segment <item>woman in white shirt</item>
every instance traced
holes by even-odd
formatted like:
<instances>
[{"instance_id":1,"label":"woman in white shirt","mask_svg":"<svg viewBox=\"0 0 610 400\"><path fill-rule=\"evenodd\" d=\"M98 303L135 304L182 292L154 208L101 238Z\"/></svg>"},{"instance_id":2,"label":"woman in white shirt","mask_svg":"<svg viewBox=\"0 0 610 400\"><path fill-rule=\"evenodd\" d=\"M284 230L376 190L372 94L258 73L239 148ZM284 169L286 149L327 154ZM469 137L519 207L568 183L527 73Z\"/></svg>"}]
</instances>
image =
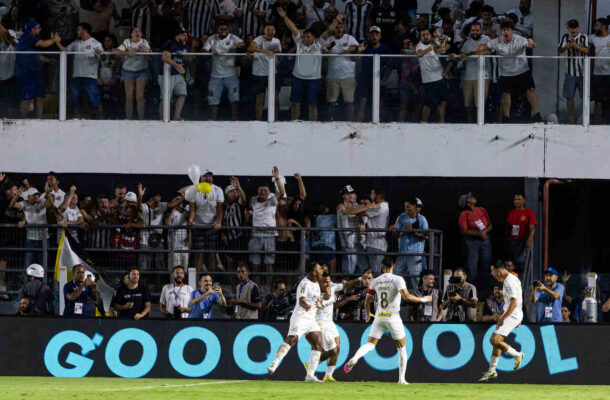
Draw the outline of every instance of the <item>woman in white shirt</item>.
<instances>
[{"instance_id":1,"label":"woman in white shirt","mask_svg":"<svg viewBox=\"0 0 610 400\"><path fill-rule=\"evenodd\" d=\"M126 119L132 119L133 109L133 93L135 88L138 117L142 121L145 117L145 90L148 77L148 57L138 55L138 53L147 53L151 51L147 40L142 37L142 32L139 27L134 27L131 33L131 37L125 40L114 52L117 55L125 56L121 72L121 79L124 83L125 87L126 100L125 103Z\"/></svg>"}]
</instances>

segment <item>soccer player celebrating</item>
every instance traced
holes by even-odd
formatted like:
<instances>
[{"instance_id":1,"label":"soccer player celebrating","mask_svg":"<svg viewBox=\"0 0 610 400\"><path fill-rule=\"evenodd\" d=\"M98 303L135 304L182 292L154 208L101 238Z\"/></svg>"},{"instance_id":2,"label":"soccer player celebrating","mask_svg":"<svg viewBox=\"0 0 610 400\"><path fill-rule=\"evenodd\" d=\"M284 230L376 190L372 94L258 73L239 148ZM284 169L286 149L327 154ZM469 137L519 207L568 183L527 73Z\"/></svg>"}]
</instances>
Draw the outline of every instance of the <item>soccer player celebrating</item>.
<instances>
[{"instance_id":1,"label":"soccer player celebrating","mask_svg":"<svg viewBox=\"0 0 610 400\"><path fill-rule=\"evenodd\" d=\"M408 293L404 278L393 274L394 262L390 257L385 257L382 261L382 275L372 280L365 299L366 323L373 317L370 311L370 301L374 296L376 300L376 311L373 324L370 331L368 342L359 348L354 356L347 363L344 368L345 374L350 373L358 360L374 349L382 335L389 330L397 348L399 359L399 384L405 385L409 384L405 378L407 363L407 354L405 346L405 333L402 320L399 313L400 309L401 297L407 301L426 303L433 301L431 296L417 297Z\"/></svg>"},{"instance_id":2,"label":"soccer player celebrating","mask_svg":"<svg viewBox=\"0 0 610 400\"><path fill-rule=\"evenodd\" d=\"M503 313L497 323L490 340L493 347L489 368L478 381L481 382L487 382L497 377L496 367L501 354L505 353L514 359L514 370L518 370L521 366L524 354L517 351L505 342L505 338L509 335L511 331L519 326L523 318L522 303L522 292L520 280L513 274L509 272L503 264L499 264L495 266L491 265L491 273L494 278L500 282L503 282L503 292L504 300Z\"/></svg>"},{"instance_id":3,"label":"soccer player celebrating","mask_svg":"<svg viewBox=\"0 0 610 400\"><path fill-rule=\"evenodd\" d=\"M322 307L320 288L318 281L322 278L322 270L319 264L315 262L310 262L306 268L307 276L302 279L297 288L296 295L298 301L294 309L290 322L289 331L284 343L279 348L272 363L268 368L268 373L273 374L277 368L282 359L286 356L290 349L296 345L300 336L305 335L312 348L307 371L306 382L322 382L315 377L315 372L320 361L322 346L322 336L320 327L315 319L317 310Z\"/></svg>"}]
</instances>

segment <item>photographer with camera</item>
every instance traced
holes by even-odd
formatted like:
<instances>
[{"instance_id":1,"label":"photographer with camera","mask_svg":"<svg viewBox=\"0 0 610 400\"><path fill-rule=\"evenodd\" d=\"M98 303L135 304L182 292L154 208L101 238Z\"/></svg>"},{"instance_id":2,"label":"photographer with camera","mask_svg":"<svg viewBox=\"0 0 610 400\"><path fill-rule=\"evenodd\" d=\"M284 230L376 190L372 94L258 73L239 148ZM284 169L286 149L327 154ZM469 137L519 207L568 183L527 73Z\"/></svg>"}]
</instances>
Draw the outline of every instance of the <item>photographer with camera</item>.
<instances>
[{"instance_id":1,"label":"photographer with camera","mask_svg":"<svg viewBox=\"0 0 610 400\"><path fill-rule=\"evenodd\" d=\"M533 286L533 290L530 297L531 304L536 304L536 322L547 323L558 322L562 322L561 308L565 289L563 285L557 282L559 275L557 271L553 268L548 268L544 273L544 284L539 281L534 281Z\"/></svg>"},{"instance_id":2,"label":"photographer with camera","mask_svg":"<svg viewBox=\"0 0 610 400\"><path fill-rule=\"evenodd\" d=\"M218 283L214 283L212 278L209 274L200 275L199 282L201 289L192 290L190 301L190 312L187 318L194 319L211 319L212 313L212 307L216 304L224 311L227 302Z\"/></svg>"},{"instance_id":3,"label":"photographer with camera","mask_svg":"<svg viewBox=\"0 0 610 400\"><path fill-rule=\"evenodd\" d=\"M98 295L95 281L91 278L94 276L89 272L86 273L85 268L82 264L75 264L72 268L74 278L73 281L66 283L63 288L63 292L65 299L65 306L63 314L65 316L84 317L88 315L87 310L87 299L90 295L91 299L97 300Z\"/></svg>"},{"instance_id":4,"label":"photographer with camera","mask_svg":"<svg viewBox=\"0 0 610 400\"><path fill-rule=\"evenodd\" d=\"M174 283L164 285L161 292L159 308L163 315L167 318L184 319L188 318L190 311L189 305L193 289L184 283L185 275L185 270L183 266L178 265L173 268L173 277Z\"/></svg>"},{"instance_id":5,"label":"photographer with camera","mask_svg":"<svg viewBox=\"0 0 610 400\"><path fill-rule=\"evenodd\" d=\"M264 307L262 313L264 319L271 320L288 320L295 305L296 301L291 292L287 291L286 284L284 281L276 281L274 284L274 291L266 296L263 302Z\"/></svg>"},{"instance_id":6,"label":"photographer with camera","mask_svg":"<svg viewBox=\"0 0 610 400\"><path fill-rule=\"evenodd\" d=\"M477 296L477 290L475 286L467 282L467 275L464 268L459 267L454 269L440 306L444 312L443 321L462 322L466 322L475 321L476 315L476 306L478 301Z\"/></svg>"},{"instance_id":7,"label":"photographer with camera","mask_svg":"<svg viewBox=\"0 0 610 400\"><path fill-rule=\"evenodd\" d=\"M374 277L371 269L368 269L361 274L360 286L356 287L351 290L344 290L335 303L334 306L338 312L337 319L341 321L364 321L366 318L366 311L364 306L364 302L369 287ZM374 307L374 303L370 307Z\"/></svg>"}]
</instances>

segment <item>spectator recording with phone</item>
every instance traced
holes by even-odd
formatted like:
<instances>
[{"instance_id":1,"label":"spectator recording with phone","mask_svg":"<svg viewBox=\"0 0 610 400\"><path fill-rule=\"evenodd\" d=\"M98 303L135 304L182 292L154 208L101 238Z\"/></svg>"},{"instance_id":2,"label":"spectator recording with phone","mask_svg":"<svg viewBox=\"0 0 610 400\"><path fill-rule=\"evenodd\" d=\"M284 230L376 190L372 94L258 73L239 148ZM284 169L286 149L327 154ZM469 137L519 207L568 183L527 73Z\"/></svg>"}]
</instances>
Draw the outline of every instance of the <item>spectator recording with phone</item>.
<instances>
[{"instance_id":1,"label":"spectator recording with phone","mask_svg":"<svg viewBox=\"0 0 610 400\"><path fill-rule=\"evenodd\" d=\"M87 299L90 296L93 300L97 300L98 295L95 281L94 281L92 272L85 271L85 267L81 264L77 264L72 267L72 271L74 278L72 281L66 283L63 288L63 293L65 300L64 316L83 317L88 315L87 308L88 304Z\"/></svg>"},{"instance_id":2,"label":"spectator recording with phone","mask_svg":"<svg viewBox=\"0 0 610 400\"><path fill-rule=\"evenodd\" d=\"M561 308L565 289L561 283L557 283L559 273L553 268L549 268L544 273L544 283L538 281L534 281L533 286L534 289L530 297L531 303L536 304L536 322L545 323L562 322Z\"/></svg>"},{"instance_id":3,"label":"spectator recording with phone","mask_svg":"<svg viewBox=\"0 0 610 400\"><path fill-rule=\"evenodd\" d=\"M211 319L212 315L212 309L215 304L219 306L223 312L227 304L227 302L220 286L218 283L214 283L212 276L205 274L200 276L199 280L200 288L193 291L190 297L190 310L188 318L193 319Z\"/></svg>"},{"instance_id":4,"label":"spectator recording with phone","mask_svg":"<svg viewBox=\"0 0 610 400\"><path fill-rule=\"evenodd\" d=\"M443 321L462 322L467 322L475 321L476 316L477 294L477 290L475 286L467 282L467 275L464 269L460 267L453 270L452 276L449 280L449 284L446 289L442 302L440 306L444 313Z\"/></svg>"}]
</instances>

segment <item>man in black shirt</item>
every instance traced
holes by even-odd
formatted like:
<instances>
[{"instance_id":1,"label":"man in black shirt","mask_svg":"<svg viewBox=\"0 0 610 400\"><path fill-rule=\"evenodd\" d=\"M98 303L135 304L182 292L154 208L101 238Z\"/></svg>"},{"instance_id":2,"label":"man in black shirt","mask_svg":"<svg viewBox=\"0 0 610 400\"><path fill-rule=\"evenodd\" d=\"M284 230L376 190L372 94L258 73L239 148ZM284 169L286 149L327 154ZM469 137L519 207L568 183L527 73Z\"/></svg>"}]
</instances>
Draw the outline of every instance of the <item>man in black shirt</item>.
<instances>
[{"instance_id":1,"label":"man in black shirt","mask_svg":"<svg viewBox=\"0 0 610 400\"><path fill-rule=\"evenodd\" d=\"M147 286L139 282L140 278L140 270L136 267L129 268L129 277L126 285L121 286L118 290L113 301L114 309L118 311L118 317L122 318L138 320L149 317L151 310L151 297Z\"/></svg>"},{"instance_id":2,"label":"man in black shirt","mask_svg":"<svg viewBox=\"0 0 610 400\"><path fill-rule=\"evenodd\" d=\"M397 9L392 4L391 0L382 0L381 3L373 8L369 16L370 19L369 26L377 26L381 28L381 42L390 49L394 49L396 47L394 44L395 28L399 21L401 16Z\"/></svg>"},{"instance_id":3,"label":"man in black shirt","mask_svg":"<svg viewBox=\"0 0 610 400\"><path fill-rule=\"evenodd\" d=\"M0 223L15 224L24 219L23 213L16 209L10 207L11 200L17 195L17 185L9 181L5 174L0 171ZM18 247L20 231L14 228L0 228L0 247ZM7 256L9 253L3 252L0 256L0 292L6 291L5 280L5 272L8 262Z\"/></svg>"},{"instance_id":4,"label":"man in black shirt","mask_svg":"<svg viewBox=\"0 0 610 400\"><path fill-rule=\"evenodd\" d=\"M22 286L18 295L19 303L17 312L23 311L22 309L29 309L33 315L54 315L53 295L51 289L47 285L42 282L44 275L44 268L38 264L31 264L26 270L29 282ZM20 301L23 299L28 299L28 308Z\"/></svg>"}]
</instances>

